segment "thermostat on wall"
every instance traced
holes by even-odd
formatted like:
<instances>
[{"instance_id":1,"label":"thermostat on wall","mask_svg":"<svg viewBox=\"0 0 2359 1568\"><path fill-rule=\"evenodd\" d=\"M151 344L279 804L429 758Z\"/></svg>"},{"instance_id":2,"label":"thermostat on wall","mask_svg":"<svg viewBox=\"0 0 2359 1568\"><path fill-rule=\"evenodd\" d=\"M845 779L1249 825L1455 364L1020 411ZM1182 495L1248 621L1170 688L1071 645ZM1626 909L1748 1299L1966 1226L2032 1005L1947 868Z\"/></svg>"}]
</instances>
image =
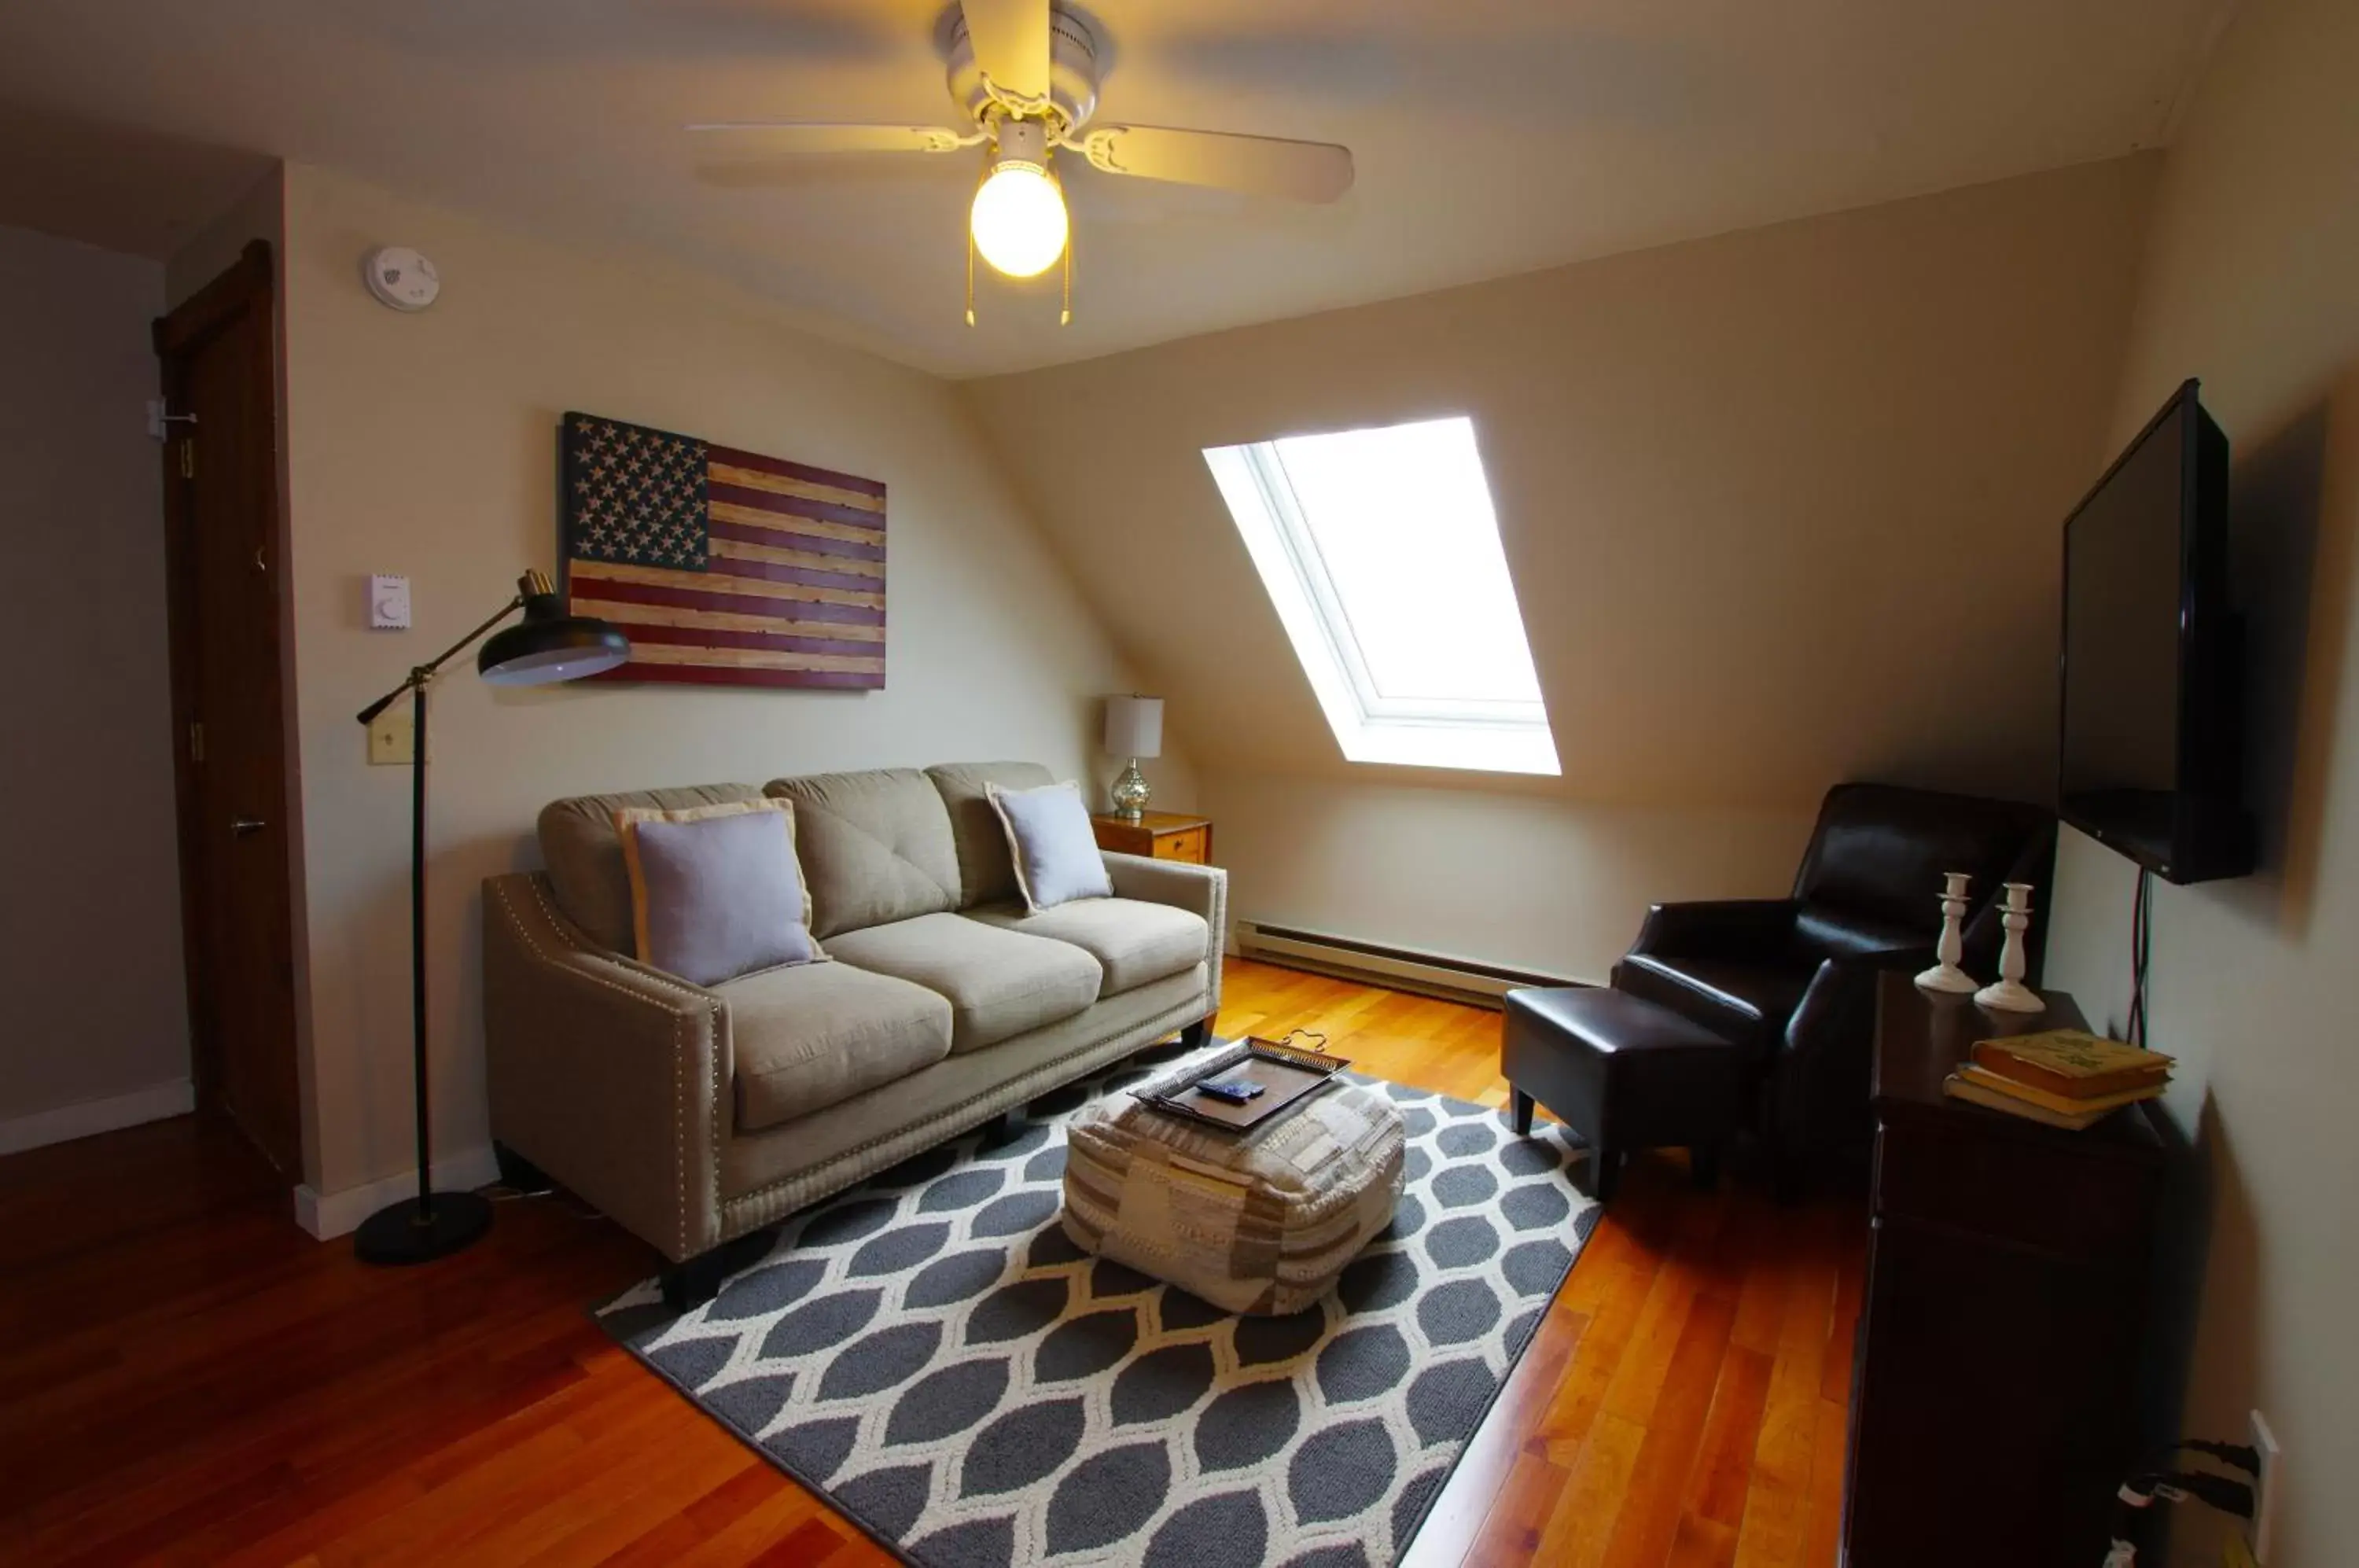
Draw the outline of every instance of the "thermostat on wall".
<instances>
[{"instance_id":1,"label":"thermostat on wall","mask_svg":"<svg viewBox=\"0 0 2359 1568\"><path fill-rule=\"evenodd\" d=\"M405 246L382 246L370 253L364 262L364 278L372 295L388 307L404 311L419 311L432 305L440 291L439 276L430 261L418 250Z\"/></svg>"},{"instance_id":2,"label":"thermostat on wall","mask_svg":"<svg viewBox=\"0 0 2359 1568\"><path fill-rule=\"evenodd\" d=\"M372 575L368 582L370 625L374 629L408 629L411 623L410 581L404 575Z\"/></svg>"}]
</instances>

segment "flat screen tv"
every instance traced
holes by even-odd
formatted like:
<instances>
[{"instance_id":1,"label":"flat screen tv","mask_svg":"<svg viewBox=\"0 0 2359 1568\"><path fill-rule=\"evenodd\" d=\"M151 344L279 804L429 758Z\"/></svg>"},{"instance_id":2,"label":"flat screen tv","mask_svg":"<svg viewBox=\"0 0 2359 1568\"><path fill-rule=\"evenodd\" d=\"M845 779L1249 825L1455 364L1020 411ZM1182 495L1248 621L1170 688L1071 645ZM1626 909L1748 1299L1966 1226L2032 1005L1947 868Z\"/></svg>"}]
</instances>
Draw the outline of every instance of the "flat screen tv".
<instances>
[{"instance_id":1,"label":"flat screen tv","mask_svg":"<svg viewBox=\"0 0 2359 1568\"><path fill-rule=\"evenodd\" d=\"M2254 833L2241 798L2242 625L2230 607L2227 579L2228 442L2199 401L2199 383L2190 379L2177 391L2071 514L2065 528L2059 800L2060 818L2171 883L2189 883L2245 875L2253 869Z\"/></svg>"}]
</instances>

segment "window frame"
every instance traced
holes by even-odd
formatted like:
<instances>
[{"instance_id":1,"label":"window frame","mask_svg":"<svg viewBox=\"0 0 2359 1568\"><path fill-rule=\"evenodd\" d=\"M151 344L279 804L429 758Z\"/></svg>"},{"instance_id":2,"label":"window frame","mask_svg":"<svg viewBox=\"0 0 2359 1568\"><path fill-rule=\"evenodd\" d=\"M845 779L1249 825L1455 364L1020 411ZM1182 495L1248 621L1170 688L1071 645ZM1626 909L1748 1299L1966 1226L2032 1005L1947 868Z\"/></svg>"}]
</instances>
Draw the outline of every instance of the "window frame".
<instances>
[{"instance_id":1,"label":"window frame","mask_svg":"<svg viewBox=\"0 0 2359 1568\"><path fill-rule=\"evenodd\" d=\"M1204 449L1203 456L1347 760L1487 771L1558 775L1561 772L1544 702L1492 699L1393 699L1376 690L1347 604L1335 584L1277 444L1273 439ZM1528 655L1528 633L1518 597L1514 605Z\"/></svg>"}]
</instances>

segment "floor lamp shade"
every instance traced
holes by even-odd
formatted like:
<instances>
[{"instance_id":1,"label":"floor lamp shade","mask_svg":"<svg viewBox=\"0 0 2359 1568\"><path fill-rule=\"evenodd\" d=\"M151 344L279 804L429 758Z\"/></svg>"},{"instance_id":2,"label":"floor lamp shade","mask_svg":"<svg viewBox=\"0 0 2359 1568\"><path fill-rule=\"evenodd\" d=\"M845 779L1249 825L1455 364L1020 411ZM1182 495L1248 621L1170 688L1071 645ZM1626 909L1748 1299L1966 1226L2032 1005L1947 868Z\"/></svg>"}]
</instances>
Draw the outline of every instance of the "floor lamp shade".
<instances>
[{"instance_id":1,"label":"floor lamp shade","mask_svg":"<svg viewBox=\"0 0 2359 1568\"><path fill-rule=\"evenodd\" d=\"M480 648L477 661L480 677L491 684L519 686L544 684L583 679L627 662L631 648L623 632L603 620L568 615L564 601L538 573L529 573L519 585L524 613L522 622L494 634Z\"/></svg>"},{"instance_id":2,"label":"floor lamp shade","mask_svg":"<svg viewBox=\"0 0 2359 1568\"><path fill-rule=\"evenodd\" d=\"M1163 701L1160 697L1127 695L1107 698L1103 746L1108 756L1136 759L1159 757L1162 734Z\"/></svg>"}]
</instances>

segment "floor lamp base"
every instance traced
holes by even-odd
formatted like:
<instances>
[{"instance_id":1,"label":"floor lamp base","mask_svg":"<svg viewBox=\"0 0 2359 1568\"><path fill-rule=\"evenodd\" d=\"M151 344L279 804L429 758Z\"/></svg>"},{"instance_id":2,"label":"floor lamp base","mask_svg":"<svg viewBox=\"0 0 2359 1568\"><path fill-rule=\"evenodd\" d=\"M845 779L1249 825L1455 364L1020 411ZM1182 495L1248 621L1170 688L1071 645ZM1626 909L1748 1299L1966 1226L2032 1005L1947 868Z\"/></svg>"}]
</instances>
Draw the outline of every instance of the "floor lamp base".
<instances>
[{"instance_id":1,"label":"floor lamp base","mask_svg":"<svg viewBox=\"0 0 2359 1568\"><path fill-rule=\"evenodd\" d=\"M490 1227L493 1214L488 1200L469 1192L438 1192L433 1194L430 1215L420 1215L419 1200L412 1198L380 1210L362 1224L354 1236L354 1253L363 1261L377 1265L400 1266L427 1262L462 1250L481 1238Z\"/></svg>"}]
</instances>

